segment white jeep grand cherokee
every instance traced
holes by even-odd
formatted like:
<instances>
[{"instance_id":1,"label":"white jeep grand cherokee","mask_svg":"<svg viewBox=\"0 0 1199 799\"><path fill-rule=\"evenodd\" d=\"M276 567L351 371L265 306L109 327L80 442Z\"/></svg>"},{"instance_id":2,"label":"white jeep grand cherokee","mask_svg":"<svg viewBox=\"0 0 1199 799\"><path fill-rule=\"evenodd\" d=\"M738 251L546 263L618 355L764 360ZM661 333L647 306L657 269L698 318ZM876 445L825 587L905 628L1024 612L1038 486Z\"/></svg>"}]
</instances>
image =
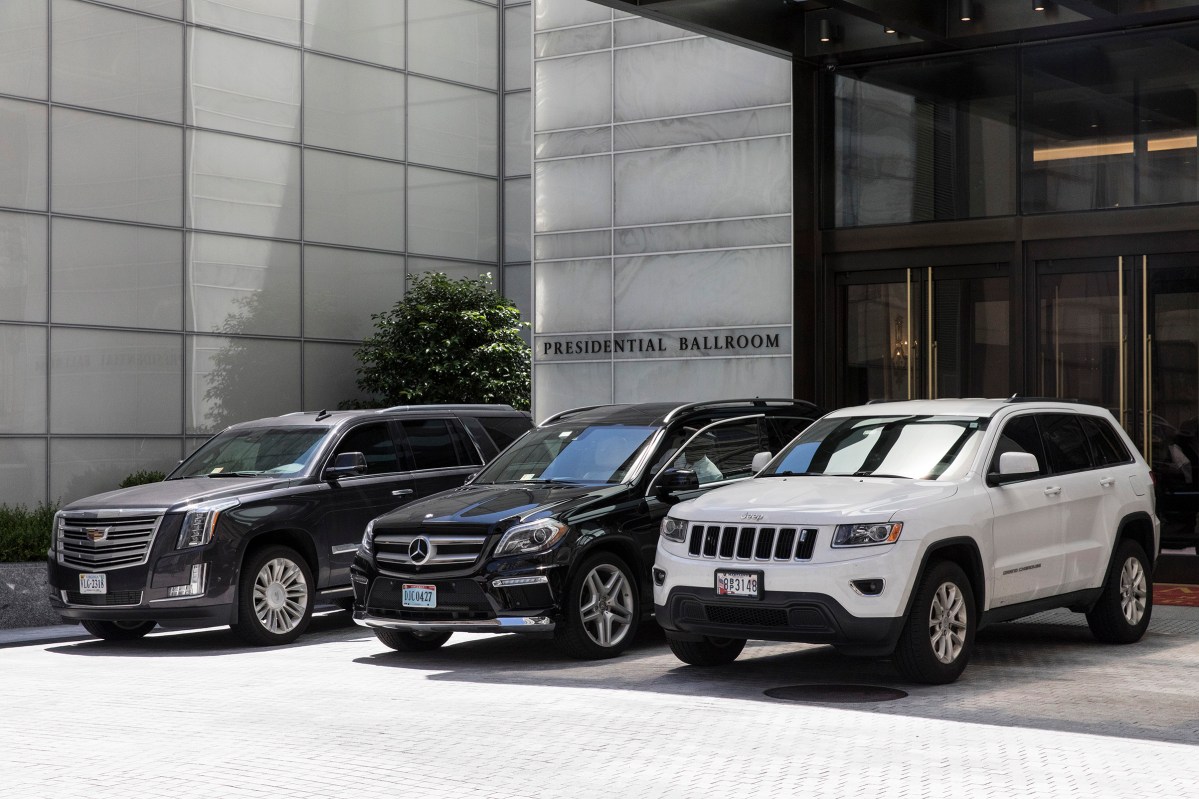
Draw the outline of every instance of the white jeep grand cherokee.
<instances>
[{"instance_id":1,"label":"white jeep grand cherokee","mask_svg":"<svg viewBox=\"0 0 1199 799\"><path fill-rule=\"evenodd\" d=\"M654 571L655 612L675 655L690 665L715 665L734 661L748 639L828 643L853 654L891 655L903 676L916 682L945 683L955 681L967 664L976 631L985 625L1060 606L1085 614L1093 634L1102 641L1127 644L1142 638L1152 610L1152 567L1160 537L1149 467L1105 409L1068 402L1015 399L906 401L846 408L824 416L793 441L753 478L674 506L662 524Z\"/></svg>"}]
</instances>

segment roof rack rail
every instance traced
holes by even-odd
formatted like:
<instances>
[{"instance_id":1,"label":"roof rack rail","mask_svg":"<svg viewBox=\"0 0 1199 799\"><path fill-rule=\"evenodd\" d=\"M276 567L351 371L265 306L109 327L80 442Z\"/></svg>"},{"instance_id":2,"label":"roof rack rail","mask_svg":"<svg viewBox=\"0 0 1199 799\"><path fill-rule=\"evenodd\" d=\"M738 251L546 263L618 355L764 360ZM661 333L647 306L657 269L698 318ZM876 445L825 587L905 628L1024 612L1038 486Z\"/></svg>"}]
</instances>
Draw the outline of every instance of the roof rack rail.
<instances>
[{"instance_id":1,"label":"roof rack rail","mask_svg":"<svg viewBox=\"0 0 1199 799\"><path fill-rule=\"evenodd\" d=\"M771 404L778 404L797 405L819 411L819 406L809 401L792 398L768 398L756 397L754 398L740 398L704 401L686 404L675 408L666 415L664 421L668 423L683 413L707 407L739 404L744 403L761 407Z\"/></svg>"},{"instance_id":2,"label":"roof rack rail","mask_svg":"<svg viewBox=\"0 0 1199 799\"><path fill-rule=\"evenodd\" d=\"M512 406L505 404L482 404L459 403L455 404L430 404L400 405L377 409L375 413L381 413L411 411L463 410L515 410Z\"/></svg>"},{"instance_id":3,"label":"roof rack rail","mask_svg":"<svg viewBox=\"0 0 1199 799\"><path fill-rule=\"evenodd\" d=\"M597 405L581 406L567 409L551 415L538 424L539 427L559 420L575 413L579 413L601 407L603 407L603 404L595 404Z\"/></svg>"},{"instance_id":4,"label":"roof rack rail","mask_svg":"<svg viewBox=\"0 0 1199 799\"><path fill-rule=\"evenodd\" d=\"M1074 398L1044 397L1042 396L1023 396L1019 394L1014 394L1005 401L1011 403L1038 402L1052 402L1071 403L1080 404L1081 400Z\"/></svg>"}]
</instances>

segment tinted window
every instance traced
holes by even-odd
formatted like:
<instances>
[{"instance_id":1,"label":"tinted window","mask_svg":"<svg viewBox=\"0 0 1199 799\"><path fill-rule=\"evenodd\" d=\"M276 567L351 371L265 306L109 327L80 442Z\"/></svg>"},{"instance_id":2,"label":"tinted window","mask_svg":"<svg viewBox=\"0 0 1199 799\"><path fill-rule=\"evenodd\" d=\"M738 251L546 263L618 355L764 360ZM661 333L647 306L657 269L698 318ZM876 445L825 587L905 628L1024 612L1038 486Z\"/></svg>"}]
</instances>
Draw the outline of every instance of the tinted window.
<instances>
[{"instance_id":1,"label":"tinted window","mask_svg":"<svg viewBox=\"0 0 1199 799\"><path fill-rule=\"evenodd\" d=\"M224 475L291 474L301 471L315 454L330 430L322 427L305 428L283 427L279 428L247 428L223 432L208 441L171 475L173 479L206 475Z\"/></svg>"},{"instance_id":2,"label":"tinted window","mask_svg":"<svg viewBox=\"0 0 1199 799\"><path fill-rule=\"evenodd\" d=\"M461 441L453 421L446 419L425 419L421 420L402 420L401 424L406 435L415 468L419 470L456 467L479 462L478 456L466 457L466 448Z\"/></svg>"},{"instance_id":3,"label":"tinted window","mask_svg":"<svg viewBox=\"0 0 1199 799\"><path fill-rule=\"evenodd\" d=\"M1118 434L1106 420L1090 416L1081 416L1080 420L1087 438L1091 444L1093 457L1097 466L1102 466L1130 462L1132 458Z\"/></svg>"},{"instance_id":4,"label":"tinted window","mask_svg":"<svg viewBox=\"0 0 1199 799\"><path fill-rule=\"evenodd\" d=\"M781 417L765 417L763 421L767 439L764 443L764 449L774 453L778 452L805 429L812 424L813 419L809 418Z\"/></svg>"},{"instance_id":5,"label":"tinted window","mask_svg":"<svg viewBox=\"0 0 1199 799\"><path fill-rule=\"evenodd\" d=\"M477 417L477 421L481 424L497 447L502 450L531 428L531 421L525 417L484 416Z\"/></svg>"},{"instance_id":6,"label":"tinted window","mask_svg":"<svg viewBox=\"0 0 1199 799\"><path fill-rule=\"evenodd\" d=\"M1090 449L1077 415L1073 414L1039 414L1038 419L1041 427L1042 437L1050 467L1054 473L1070 472L1091 468Z\"/></svg>"},{"instance_id":7,"label":"tinted window","mask_svg":"<svg viewBox=\"0 0 1199 799\"><path fill-rule=\"evenodd\" d=\"M356 427L349 431L336 448L335 455L347 452L360 452L365 456L367 463L367 474L382 474L400 471L395 445L387 423L375 423Z\"/></svg>"},{"instance_id":8,"label":"tinted window","mask_svg":"<svg viewBox=\"0 0 1199 799\"><path fill-rule=\"evenodd\" d=\"M683 428L682 437L692 439L682 451L677 453L670 466L694 470L701 484L725 480L748 477L752 475L751 463L754 455L763 450L760 438L760 431L757 418L718 425L695 437L696 428Z\"/></svg>"},{"instance_id":9,"label":"tinted window","mask_svg":"<svg viewBox=\"0 0 1199 799\"><path fill-rule=\"evenodd\" d=\"M1029 453L1036 456L1038 464L1038 474L1043 475L1047 474L1047 463L1036 421L1032 415L1023 415L1010 420L1006 423L999 437L989 470L991 472L998 472L999 460L1001 455L1007 452Z\"/></svg>"},{"instance_id":10,"label":"tinted window","mask_svg":"<svg viewBox=\"0 0 1199 799\"><path fill-rule=\"evenodd\" d=\"M658 427L596 424L579 428L567 421L531 431L489 464L475 479L476 484L535 481L617 483L623 481Z\"/></svg>"}]
</instances>

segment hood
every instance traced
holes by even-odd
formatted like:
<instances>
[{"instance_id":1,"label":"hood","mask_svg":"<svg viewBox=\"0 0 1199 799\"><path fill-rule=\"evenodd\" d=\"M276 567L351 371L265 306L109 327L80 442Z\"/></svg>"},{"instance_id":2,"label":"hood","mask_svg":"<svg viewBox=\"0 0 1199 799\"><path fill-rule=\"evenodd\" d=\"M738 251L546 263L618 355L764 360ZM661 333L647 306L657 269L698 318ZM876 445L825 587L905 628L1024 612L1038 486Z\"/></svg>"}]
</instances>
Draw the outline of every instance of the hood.
<instances>
[{"instance_id":1,"label":"hood","mask_svg":"<svg viewBox=\"0 0 1199 799\"><path fill-rule=\"evenodd\" d=\"M119 509L177 509L200 502L233 498L288 484L288 479L251 477L233 477L223 478L197 477L144 484L90 496L71 503L62 509L68 511Z\"/></svg>"},{"instance_id":2,"label":"hood","mask_svg":"<svg viewBox=\"0 0 1199 799\"><path fill-rule=\"evenodd\" d=\"M450 524L489 527L508 519L521 520L552 515L559 518L598 501L612 499L628 491L627 485L584 485L561 483L506 483L508 484L467 485L406 504L378 518L375 523L376 527L403 527L434 524Z\"/></svg>"},{"instance_id":3,"label":"hood","mask_svg":"<svg viewBox=\"0 0 1199 799\"><path fill-rule=\"evenodd\" d=\"M694 521L743 522L746 513L761 514L763 523L793 523L834 524L867 516L882 520L890 518L893 514L953 496L957 491L957 484L896 478L836 476L797 476L756 478L710 492L696 499L681 504L671 511L672 516Z\"/></svg>"}]
</instances>

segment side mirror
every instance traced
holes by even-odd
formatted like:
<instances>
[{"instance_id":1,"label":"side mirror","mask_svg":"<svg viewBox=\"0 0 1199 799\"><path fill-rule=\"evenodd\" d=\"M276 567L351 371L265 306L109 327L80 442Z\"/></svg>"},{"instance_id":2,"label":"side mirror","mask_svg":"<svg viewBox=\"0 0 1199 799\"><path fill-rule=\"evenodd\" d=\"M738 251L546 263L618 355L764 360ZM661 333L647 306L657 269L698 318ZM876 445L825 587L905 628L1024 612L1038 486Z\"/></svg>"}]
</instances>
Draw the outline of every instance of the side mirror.
<instances>
[{"instance_id":1,"label":"side mirror","mask_svg":"<svg viewBox=\"0 0 1199 799\"><path fill-rule=\"evenodd\" d=\"M751 471L755 474L763 470L773 457L771 452L759 452L754 455L751 464Z\"/></svg>"},{"instance_id":2,"label":"side mirror","mask_svg":"<svg viewBox=\"0 0 1199 799\"><path fill-rule=\"evenodd\" d=\"M323 480L335 480L345 477L361 475L367 471L367 460L362 452L345 452L337 455L332 466L328 467L323 474Z\"/></svg>"},{"instance_id":3,"label":"side mirror","mask_svg":"<svg viewBox=\"0 0 1199 799\"><path fill-rule=\"evenodd\" d=\"M700 489L700 484L696 474L692 469L668 468L659 475L654 492L659 499L665 502L672 502L677 501L674 495L680 493Z\"/></svg>"},{"instance_id":4,"label":"side mirror","mask_svg":"<svg viewBox=\"0 0 1199 799\"><path fill-rule=\"evenodd\" d=\"M1000 455L997 472L988 473L986 481L989 486L996 486L1032 478L1038 476L1040 469L1039 463L1035 455L1025 452L1007 452Z\"/></svg>"}]
</instances>

